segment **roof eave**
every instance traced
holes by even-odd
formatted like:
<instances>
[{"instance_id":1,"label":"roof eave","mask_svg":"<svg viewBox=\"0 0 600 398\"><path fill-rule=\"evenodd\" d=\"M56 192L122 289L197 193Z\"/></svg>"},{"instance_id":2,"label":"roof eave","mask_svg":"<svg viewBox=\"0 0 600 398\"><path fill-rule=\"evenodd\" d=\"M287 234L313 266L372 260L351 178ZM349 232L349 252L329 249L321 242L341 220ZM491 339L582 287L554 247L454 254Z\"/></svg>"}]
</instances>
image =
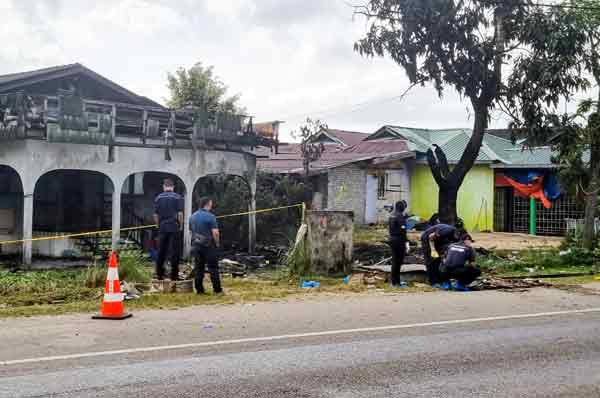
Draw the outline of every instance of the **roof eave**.
<instances>
[{"instance_id":1,"label":"roof eave","mask_svg":"<svg viewBox=\"0 0 600 398\"><path fill-rule=\"evenodd\" d=\"M491 168L496 169L554 169L558 167L556 165L542 164L505 164L499 163L501 164L494 164L490 166Z\"/></svg>"}]
</instances>

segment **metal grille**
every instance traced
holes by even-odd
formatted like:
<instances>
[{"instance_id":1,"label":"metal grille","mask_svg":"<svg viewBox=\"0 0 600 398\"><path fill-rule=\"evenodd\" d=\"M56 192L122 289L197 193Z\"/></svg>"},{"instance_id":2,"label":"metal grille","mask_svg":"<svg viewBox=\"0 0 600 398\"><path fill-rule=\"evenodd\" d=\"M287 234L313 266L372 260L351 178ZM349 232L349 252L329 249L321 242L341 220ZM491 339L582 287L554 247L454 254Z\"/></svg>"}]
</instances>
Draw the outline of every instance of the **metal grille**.
<instances>
[{"instance_id":1,"label":"metal grille","mask_svg":"<svg viewBox=\"0 0 600 398\"><path fill-rule=\"evenodd\" d=\"M525 198L517 196L513 196L513 231L519 233L529 233L529 198Z\"/></svg>"},{"instance_id":2,"label":"metal grille","mask_svg":"<svg viewBox=\"0 0 600 398\"><path fill-rule=\"evenodd\" d=\"M501 232L506 232L505 218L506 206L506 193L504 189L499 189L495 189L494 212L494 231Z\"/></svg>"},{"instance_id":3,"label":"metal grille","mask_svg":"<svg viewBox=\"0 0 600 398\"><path fill-rule=\"evenodd\" d=\"M548 209L544 208L540 201L536 201L536 233L542 235L564 235L566 231L566 218L573 218L577 219L583 217L584 211L582 202L573 197L566 196L552 203L552 208ZM514 196L513 201L514 205L513 224L514 232L529 233L529 198Z\"/></svg>"}]
</instances>

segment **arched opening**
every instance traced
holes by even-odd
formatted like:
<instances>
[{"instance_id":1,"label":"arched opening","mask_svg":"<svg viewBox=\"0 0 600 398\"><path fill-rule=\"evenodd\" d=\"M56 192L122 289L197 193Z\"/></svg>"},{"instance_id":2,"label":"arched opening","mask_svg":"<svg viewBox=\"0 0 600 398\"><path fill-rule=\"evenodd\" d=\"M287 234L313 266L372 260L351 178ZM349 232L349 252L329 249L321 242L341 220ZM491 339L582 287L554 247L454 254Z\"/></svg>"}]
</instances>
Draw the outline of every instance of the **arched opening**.
<instances>
[{"instance_id":1,"label":"arched opening","mask_svg":"<svg viewBox=\"0 0 600 398\"><path fill-rule=\"evenodd\" d=\"M21 179L17 171L8 166L0 165L0 240L15 240L20 239L22 235L23 217L23 189ZM22 246L18 244L5 245L0 247L0 252L3 256L14 256L20 253Z\"/></svg>"},{"instance_id":2,"label":"arched opening","mask_svg":"<svg viewBox=\"0 0 600 398\"><path fill-rule=\"evenodd\" d=\"M247 212L249 203L251 198L251 190L246 180L242 177L234 175L211 175L198 179L194 187L194 191L193 212L198 209L198 199L205 196L212 198L215 206L213 212L217 217L221 216ZM247 215L242 216L222 218L218 220L221 233L221 240L224 247L231 249L244 250L248 250L249 219Z\"/></svg>"},{"instance_id":3,"label":"arched opening","mask_svg":"<svg viewBox=\"0 0 600 398\"><path fill-rule=\"evenodd\" d=\"M114 187L109 177L102 173L94 171L78 170L53 170L40 177L36 184L34 192L33 237L39 237L97 231L110 229L112 224L112 195ZM34 241L32 247L33 254L38 256L51 257L90 257L98 254L104 246L110 247L111 234L63 239Z\"/></svg>"},{"instance_id":4,"label":"arched opening","mask_svg":"<svg viewBox=\"0 0 600 398\"><path fill-rule=\"evenodd\" d=\"M128 228L145 226L154 224L153 216L154 212L154 202L157 195L163 192L163 183L166 178L172 179L175 184L175 191L184 197L186 194L186 188L184 182L177 176L173 174L161 172L142 172L129 175L123 185L121 192L121 228ZM156 247L157 229L146 228L123 232L122 237L127 236L126 240L147 252ZM183 243L183 239L179 239L181 246ZM184 247L180 246L180 253Z\"/></svg>"}]
</instances>

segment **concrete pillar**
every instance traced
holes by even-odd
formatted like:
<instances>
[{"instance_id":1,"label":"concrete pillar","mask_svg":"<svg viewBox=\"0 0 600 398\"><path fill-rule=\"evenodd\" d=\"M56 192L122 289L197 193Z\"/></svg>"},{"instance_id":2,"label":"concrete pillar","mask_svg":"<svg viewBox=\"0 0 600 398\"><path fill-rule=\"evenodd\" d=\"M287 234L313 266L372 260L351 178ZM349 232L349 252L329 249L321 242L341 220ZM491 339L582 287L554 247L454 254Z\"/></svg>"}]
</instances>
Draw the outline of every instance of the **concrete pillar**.
<instances>
[{"instance_id":1,"label":"concrete pillar","mask_svg":"<svg viewBox=\"0 0 600 398\"><path fill-rule=\"evenodd\" d=\"M252 212L249 216L249 250L250 254L254 254L256 245L256 214L254 213L256 210L256 205L255 188L254 188L249 202L248 211Z\"/></svg>"},{"instance_id":2,"label":"concrete pillar","mask_svg":"<svg viewBox=\"0 0 600 398\"><path fill-rule=\"evenodd\" d=\"M248 178L248 183L250 191L250 196L248 208L248 211L252 213L249 214L249 251L252 255L255 251L256 241L256 213L254 213L256 210L256 192L257 186L256 179L256 175L255 173Z\"/></svg>"},{"instance_id":3,"label":"concrete pillar","mask_svg":"<svg viewBox=\"0 0 600 398\"><path fill-rule=\"evenodd\" d=\"M23 239L26 240L23 244L23 264L29 267L32 263L32 245L31 238L32 240L33 218L33 193L29 194L24 194L23 207L23 223L22 227L23 235Z\"/></svg>"},{"instance_id":4,"label":"concrete pillar","mask_svg":"<svg viewBox=\"0 0 600 398\"><path fill-rule=\"evenodd\" d=\"M122 184L114 184L113 188L112 199L112 250L118 250L118 247L120 239L121 217L121 190Z\"/></svg>"},{"instance_id":5,"label":"concrete pillar","mask_svg":"<svg viewBox=\"0 0 600 398\"><path fill-rule=\"evenodd\" d=\"M188 188L187 191L188 191L184 197L184 216L183 237L184 241L183 249L184 251L183 256L186 260L190 257L191 251L191 232L189 228L188 220L192 213L193 203L193 184L187 184Z\"/></svg>"}]
</instances>

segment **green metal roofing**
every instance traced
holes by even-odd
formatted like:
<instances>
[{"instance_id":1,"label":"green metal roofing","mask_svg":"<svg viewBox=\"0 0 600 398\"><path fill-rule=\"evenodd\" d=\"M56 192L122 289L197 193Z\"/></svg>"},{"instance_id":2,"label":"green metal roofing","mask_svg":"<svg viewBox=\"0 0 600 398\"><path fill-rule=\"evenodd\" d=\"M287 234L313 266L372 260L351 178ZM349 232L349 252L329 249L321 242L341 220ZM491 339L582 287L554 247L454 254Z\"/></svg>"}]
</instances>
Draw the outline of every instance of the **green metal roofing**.
<instances>
[{"instance_id":1,"label":"green metal roofing","mask_svg":"<svg viewBox=\"0 0 600 398\"><path fill-rule=\"evenodd\" d=\"M471 137L471 130L467 129L421 129L393 126L385 126L367 139L407 139L409 149L420 154L422 159L427 150L434 144L440 146L450 163L457 163L462 155ZM485 134L481 150L477 159L477 163L492 163L495 168L547 168L554 167L551 161L552 151L550 147L541 147L530 149L525 148L518 143L513 144L510 140L491 134ZM584 154L584 161L589 161L589 154Z\"/></svg>"},{"instance_id":2,"label":"green metal roofing","mask_svg":"<svg viewBox=\"0 0 600 398\"><path fill-rule=\"evenodd\" d=\"M438 145L444 152L449 162L454 163L458 162L464 151L471 136L471 130L465 129L445 129L433 130L405 128L407 127L386 126L389 132L393 133L399 138L403 138L410 142L409 148L415 151L425 153L431 145ZM491 162L497 160L493 153L483 147L476 161L485 162Z\"/></svg>"}]
</instances>

